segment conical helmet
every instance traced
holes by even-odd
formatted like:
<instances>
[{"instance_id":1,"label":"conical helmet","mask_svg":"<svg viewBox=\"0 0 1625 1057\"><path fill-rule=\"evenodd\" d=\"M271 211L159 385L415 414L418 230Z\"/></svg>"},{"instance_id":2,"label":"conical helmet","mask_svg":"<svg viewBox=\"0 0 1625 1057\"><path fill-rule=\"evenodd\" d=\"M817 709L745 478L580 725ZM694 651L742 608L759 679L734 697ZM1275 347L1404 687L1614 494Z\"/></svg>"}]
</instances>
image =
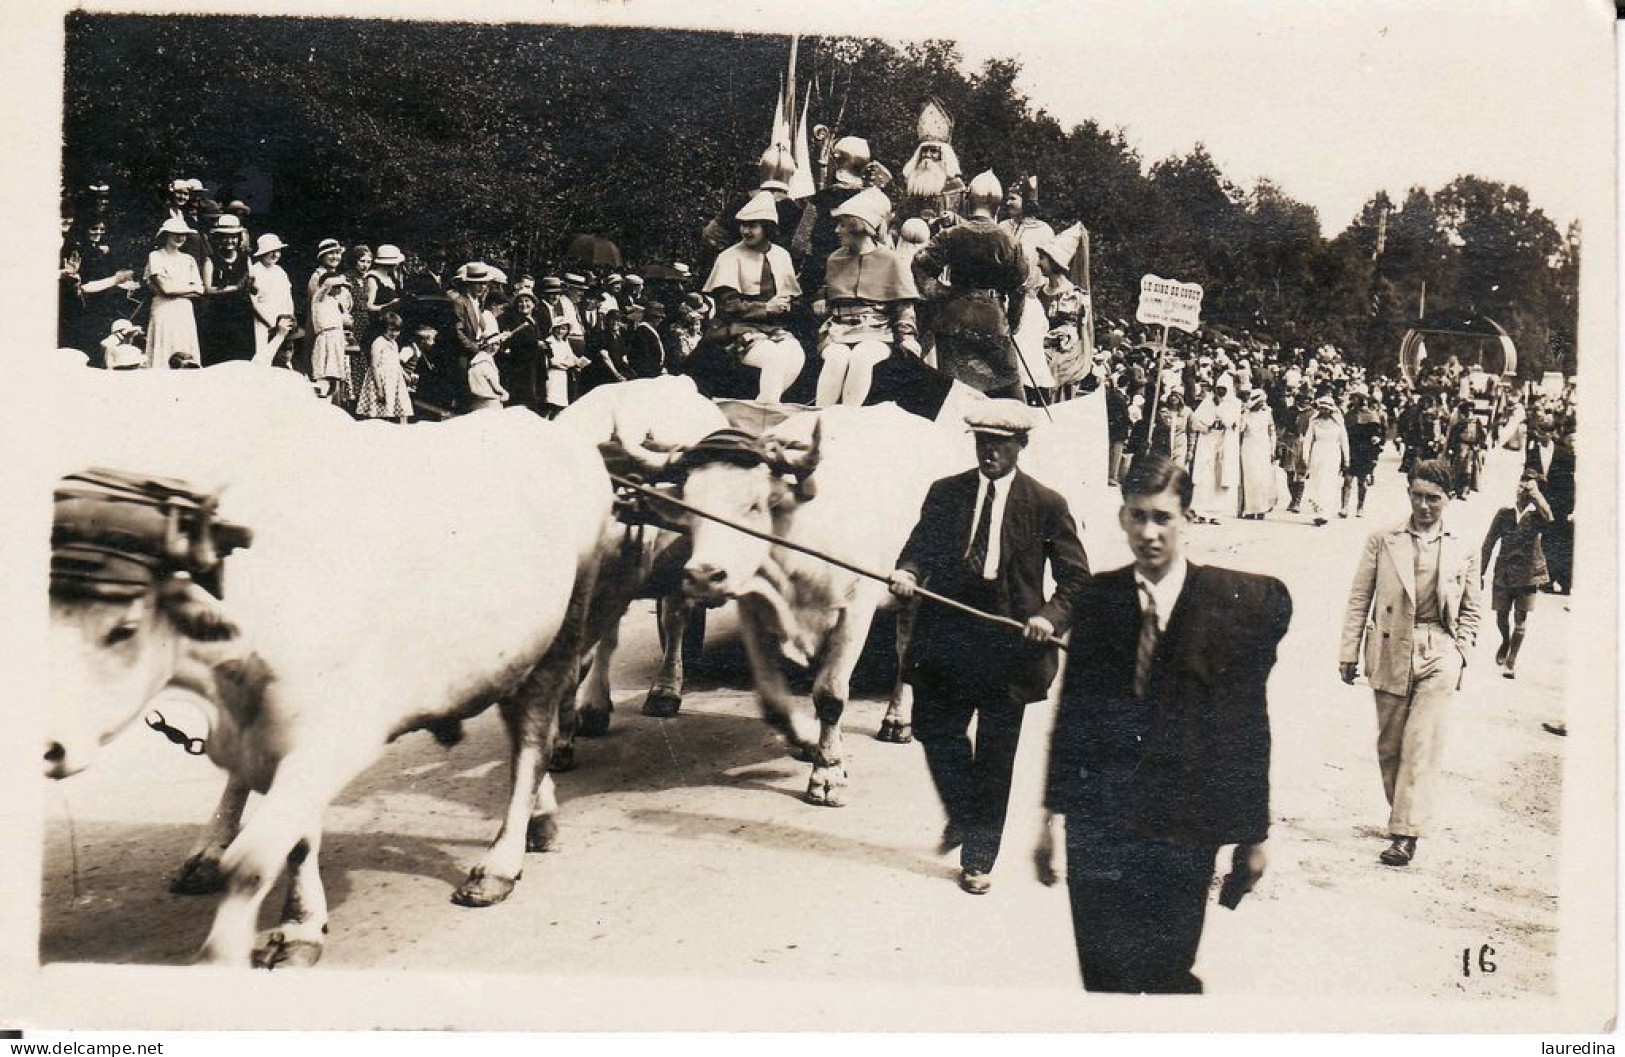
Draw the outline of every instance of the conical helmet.
<instances>
[{"instance_id":1,"label":"conical helmet","mask_svg":"<svg viewBox=\"0 0 1625 1057\"><path fill-rule=\"evenodd\" d=\"M992 171L988 170L979 174L970 181L967 191L966 200L966 208L973 211L978 208L996 209L1003 199L1003 188Z\"/></svg>"}]
</instances>

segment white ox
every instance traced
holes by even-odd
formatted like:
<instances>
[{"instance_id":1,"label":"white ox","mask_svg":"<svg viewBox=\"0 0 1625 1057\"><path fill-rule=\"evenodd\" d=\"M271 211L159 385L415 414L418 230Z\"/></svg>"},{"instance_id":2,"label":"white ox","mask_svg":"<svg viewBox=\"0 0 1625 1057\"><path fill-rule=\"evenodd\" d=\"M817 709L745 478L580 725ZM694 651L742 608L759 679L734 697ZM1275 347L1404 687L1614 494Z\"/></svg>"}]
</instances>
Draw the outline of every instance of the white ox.
<instances>
[{"instance_id":1,"label":"white ox","mask_svg":"<svg viewBox=\"0 0 1625 1057\"><path fill-rule=\"evenodd\" d=\"M511 737L513 785L499 834L454 898L467 906L504 899L520 876L526 849L543 850L556 831L555 802L545 766L560 707L574 686L586 605L608 528L611 493L599 453L573 435L522 411L484 412L442 424L403 427L357 423L311 399L307 388L284 372L229 365L200 372L117 374L87 371L55 381L56 416L75 425L43 459L51 480L99 464L225 487L221 514L254 530L254 543L226 561L224 602L179 579L153 584L133 603L52 599L50 670L52 705L44 770L58 779L81 770L167 686L198 694L209 716L208 755L229 774L223 798L175 883L182 890L204 890L221 881L226 890L203 950L204 960L235 965L307 964L319 956L328 915L317 866L323 810L395 737L420 728L447 728L497 702ZM293 875L283 921L259 954L254 952L257 910L286 863ZM250 790L265 796L245 824L240 819Z\"/></svg>"},{"instance_id":2,"label":"white ox","mask_svg":"<svg viewBox=\"0 0 1625 1057\"><path fill-rule=\"evenodd\" d=\"M889 573L914 523L931 482L966 466L947 434L935 424L889 405L859 408L837 407L792 416L767 433L768 461L750 466L727 460L700 460L689 463L681 497L693 506L883 574ZM737 599L742 635L765 719L788 739L793 753L814 763L806 796L810 803L833 806L843 803L847 779L840 725L854 669L877 609L891 599L885 584L784 547L773 545L699 516L689 516L692 552L685 569L685 590L692 600L708 604ZM798 713L779 663L780 654L816 668L812 694L818 728ZM797 477L811 487L797 489Z\"/></svg>"},{"instance_id":3,"label":"white ox","mask_svg":"<svg viewBox=\"0 0 1625 1057\"><path fill-rule=\"evenodd\" d=\"M554 767L561 770L573 765L573 734L600 736L608 731L612 706L608 674L619 639L619 622L634 599L656 597L663 644L662 664L647 695L643 712L663 718L678 714L684 683L682 641L690 609L682 593L681 569L689 551L687 535L654 525L617 525L612 542L605 549L590 610L588 636L594 650L591 664L577 696L575 715L563 717ZM653 453L686 447L728 424L726 416L685 377L667 376L598 387L561 413L555 423L607 451L613 460L617 449L628 456L628 468L665 462Z\"/></svg>"}]
</instances>

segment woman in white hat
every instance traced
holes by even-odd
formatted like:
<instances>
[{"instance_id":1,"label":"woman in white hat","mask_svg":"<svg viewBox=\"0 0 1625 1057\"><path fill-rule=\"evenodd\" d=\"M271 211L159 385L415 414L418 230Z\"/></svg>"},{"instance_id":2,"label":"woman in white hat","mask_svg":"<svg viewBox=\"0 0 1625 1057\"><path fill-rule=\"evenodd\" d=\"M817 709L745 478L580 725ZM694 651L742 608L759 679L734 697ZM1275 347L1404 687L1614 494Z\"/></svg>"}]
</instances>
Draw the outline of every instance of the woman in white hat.
<instances>
[{"instance_id":1,"label":"woman in white hat","mask_svg":"<svg viewBox=\"0 0 1625 1057\"><path fill-rule=\"evenodd\" d=\"M166 369L173 359L194 363L200 362L199 343L193 302L204 296L204 286L197 259L183 249L189 237L197 233L183 221L171 217L159 229L160 247L149 253L144 278L152 293L147 349L150 361L157 369Z\"/></svg>"},{"instance_id":2,"label":"woman in white hat","mask_svg":"<svg viewBox=\"0 0 1625 1057\"><path fill-rule=\"evenodd\" d=\"M250 303L254 316L255 348L253 362L268 367L274 362L294 324L295 308L289 277L279 263L285 244L274 234L267 233L260 236L253 255L254 261L250 271L252 282Z\"/></svg>"},{"instance_id":3,"label":"woman in white hat","mask_svg":"<svg viewBox=\"0 0 1625 1057\"><path fill-rule=\"evenodd\" d=\"M147 367L146 353L133 342L141 333L141 328L128 320L120 318L113 323L109 335L101 341L104 367L109 370L132 370Z\"/></svg>"},{"instance_id":4,"label":"woman in white hat","mask_svg":"<svg viewBox=\"0 0 1625 1057\"><path fill-rule=\"evenodd\" d=\"M805 353L785 325L794 299L802 294L788 251L773 243L778 231L778 209L771 192L758 192L737 215L741 240L721 252L703 289L718 299L718 326L709 336L740 362L759 371L757 400L776 403L799 375L805 362Z\"/></svg>"},{"instance_id":5,"label":"woman in white hat","mask_svg":"<svg viewBox=\"0 0 1625 1057\"><path fill-rule=\"evenodd\" d=\"M206 364L228 361L252 359L255 349L253 314L249 301L251 282L250 263L242 245L242 223L236 215L226 214L219 218L209 233L210 255L203 264L203 279L207 297L200 326L200 340Z\"/></svg>"},{"instance_id":6,"label":"woman in white hat","mask_svg":"<svg viewBox=\"0 0 1625 1057\"><path fill-rule=\"evenodd\" d=\"M1273 459L1276 444L1274 414L1267 402L1267 395L1262 388L1250 390L1243 414L1240 443L1242 503L1242 518L1252 520L1262 520L1278 501L1276 490L1276 469Z\"/></svg>"},{"instance_id":7,"label":"woman in white hat","mask_svg":"<svg viewBox=\"0 0 1625 1057\"><path fill-rule=\"evenodd\" d=\"M368 315L374 316L393 309L399 311L408 298L403 291L403 278L401 269L406 257L399 248L390 244L380 244L373 259L372 268L365 275L363 289Z\"/></svg>"},{"instance_id":8,"label":"woman in white hat","mask_svg":"<svg viewBox=\"0 0 1625 1057\"><path fill-rule=\"evenodd\" d=\"M828 315L818 334L823 364L817 384L816 404L822 407L839 403L860 407L869 394L875 366L890 357L895 346L917 357L921 355L914 306L919 297L910 269L896 253L878 244L879 235L886 227L891 203L878 188L866 188L832 211L842 246L828 257L824 283L814 310Z\"/></svg>"},{"instance_id":9,"label":"woman in white hat","mask_svg":"<svg viewBox=\"0 0 1625 1057\"><path fill-rule=\"evenodd\" d=\"M1307 465L1307 477L1302 501L1312 506L1315 526L1326 525L1329 514L1339 508L1343 472L1349 461L1350 452L1347 432L1335 400L1329 395L1322 395L1314 401L1312 418L1304 439L1305 460Z\"/></svg>"}]
</instances>

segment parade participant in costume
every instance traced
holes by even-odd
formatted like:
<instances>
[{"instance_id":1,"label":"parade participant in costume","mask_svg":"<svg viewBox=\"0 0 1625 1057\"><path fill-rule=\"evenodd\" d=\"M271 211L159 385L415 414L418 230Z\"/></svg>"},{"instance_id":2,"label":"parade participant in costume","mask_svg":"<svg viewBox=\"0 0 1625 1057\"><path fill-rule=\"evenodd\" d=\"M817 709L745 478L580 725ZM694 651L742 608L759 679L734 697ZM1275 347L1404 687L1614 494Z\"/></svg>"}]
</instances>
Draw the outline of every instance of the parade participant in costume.
<instances>
[{"instance_id":1,"label":"parade participant in costume","mask_svg":"<svg viewBox=\"0 0 1625 1057\"><path fill-rule=\"evenodd\" d=\"M1267 683L1292 616L1292 597L1279 579L1191 562L1185 557L1193 484L1182 469L1154 455L1134 462L1124 479L1119 521L1134 555L1134 564L1090 578L1076 597L1076 617L1052 733L1044 799L1046 813L1034 859L1041 884L1055 884L1054 848L1064 839L1074 936L1084 988L1094 993L1199 994L1204 984L1194 973L1218 850L1235 845L1220 900L1232 909L1264 873L1270 819L1270 744Z\"/></svg>"},{"instance_id":2,"label":"parade participant in costume","mask_svg":"<svg viewBox=\"0 0 1625 1057\"><path fill-rule=\"evenodd\" d=\"M917 121L917 131L920 141L913 155L901 170L906 196L899 214L904 217L919 217L931 223L960 212L966 192L959 160L950 142L954 125L952 118L937 100L931 99L923 106Z\"/></svg>"},{"instance_id":3,"label":"parade participant in costume","mask_svg":"<svg viewBox=\"0 0 1625 1057\"><path fill-rule=\"evenodd\" d=\"M791 256L797 262L800 281L805 290L816 291L823 285L828 257L844 244L838 232L838 210L865 189L883 189L890 181L890 174L873 161L868 141L857 136L845 136L833 143L830 154L830 179L810 200L790 241ZM884 227L875 237L883 247L888 242ZM885 211L890 214L889 199Z\"/></svg>"},{"instance_id":4,"label":"parade participant in costume","mask_svg":"<svg viewBox=\"0 0 1625 1057\"><path fill-rule=\"evenodd\" d=\"M1240 444L1239 433L1241 410L1239 402L1230 392L1232 381L1227 374L1217 380L1212 392L1204 397L1191 416L1190 429L1194 439L1191 476L1194 484L1193 510L1197 524L1217 524L1219 515L1231 516L1237 513L1240 470Z\"/></svg>"},{"instance_id":5,"label":"parade participant in costume","mask_svg":"<svg viewBox=\"0 0 1625 1057\"><path fill-rule=\"evenodd\" d=\"M1513 504L1497 512L1481 547L1480 574L1487 570L1499 544L1491 595L1500 637L1496 660L1505 678L1515 679L1515 666L1525 635L1525 625L1539 589L1550 580L1542 544L1542 534L1552 522L1552 509L1540 490L1541 476L1537 470L1524 469ZM1509 619L1516 623L1509 628Z\"/></svg>"},{"instance_id":6,"label":"parade participant in costume","mask_svg":"<svg viewBox=\"0 0 1625 1057\"><path fill-rule=\"evenodd\" d=\"M1244 519L1261 520L1277 504L1274 456L1275 440L1273 415L1267 404L1267 397L1264 389L1253 389L1249 395L1242 421L1240 444L1242 499L1242 515Z\"/></svg>"},{"instance_id":7,"label":"parade participant in costume","mask_svg":"<svg viewBox=\"0 0 1625 1057\"><path fill-rule=\"evenodd\" d=\"M759 371L757 400L776 403L800 373L805 361L805 352L783 324L795 300L802 292L787 251L773 242L778 233L777 209L770 194L758 193L737 215L741 240L721 252L703 289L717 300L717 320L705 342L731 359Z\"/></svg>"},{"instance_id":8,"label":"parade participant in costume","mask_svg":"<svg viewBox=\"0 0 1625 1057\"><path fill-rule=\"evenodd\" d=\"M1011 187L1003 201L1004 218L998 225L1014 240L1021 251L1028 270L1021 323L1012 336L1022 367L1022 383L1028 391L1028 402L1035 404L1052 402L1056 381L1050 369L1044 346L1048 327L1038 296L1039 289L1045 285L1045 275L1039 265L1039 249L1055 239L1054 229L1040 217L1037 177L1029 177Z\"/></svg>"},{"instance_id":9,"label":"parade participant in costume","mask_svg":"<svg viewBox=\"0 0 1625 1057\"><path fill-rule=\"evenodd\" d=\"M1059 395L1065 398L1089 374L1093 345L1090 332L1092 324L1089 294L1070 277L1083 265L1083 242L1088 234L1081 224L1075 224L1038 248L1035 256L1041 277L1035 293L1049 328L1044 337L1045 358Z\"/></svg>"},{"instance_id":10,"label":"parade participant in costume","mask_svg":"<svg viewBox=\"0 0 1625 1057\"><path fill-rule=\"evenodd\" d=\"M928 297L941 299L932 312L938 369L977 390L995 396L1022 396L1023 390L1010 336L1012 324L1018 327L1028 270L1016 242L991 219L1004 194L994 174L985 171L973 180L965 197L971 218L942 231L911 261L917 287ZM942 282L945 271L951 283Z\"/></svg>"},{"instance_id":11,"label":"parade participant in costume","mask_svg":"<svg viewBox=\"0 0 1625 1057\"><path fill-rule=\"evenodd\" d=\"M1390 812L1388 827L1390 846L1378 856L1385 865L1402 867L1414 860L1418 839L1430 831L1443 763L1441 756L1447 716L1474 647L1480 620L1479 552L1466 539L1450 531L1444 516L1452 483L1450 466L1441 459L1418 460L1407 479L1412 514L1407 522L1368 536L1350 590L1339 651L1339 675L1344 684L1353 685L1362 659L1377 711L1377 756Z\"/></svg>"},{"instance_id":12,"label":"parade participant in costume","mask_svg":"<svg viewBox=\"0 0 1625 1057\"><path fill-rule=\"evenodd\" d=\"M834 210L843 246L828 257L825 285L817 299L828 311L819 336L823 365L818 380L816 405L862 405L869 393L875 366L890 356L894 346L918 357L920 352L913 307L919 296L911 273L896 253L878 244L890 213L890 203L882 191L868 187Z\"/></svg>"},{"instance_id":13,"label":"parade participant in costume","mask_svg":"<svg viewBox=\"0 0 1625 1057\"><path fill-rule=\"evenodd\" d=\"M903 678L915 688L914 728L948 819L940 846L944 853L960 847L961 889L972 894L986 894L1000 845L1025 704L1043 698L1057 670L1057 657L1047 638L1065 633L1073 620L1076 600L1089 580L1088 562L1066 499L1018 470L1017 461L1034 421L1028 407L1013 401L981 401L964 417L975 436L978 468L934 482L890 580L892 592L906 601L922 583L934 592L1021 623L1022 631L997 627L931 603L918 610L904 663ZM1052 597L1044 598L1046 564L1056 584ZM974 715L977 728L974 745L966 733Z\"/></svg>"}]
</instances>

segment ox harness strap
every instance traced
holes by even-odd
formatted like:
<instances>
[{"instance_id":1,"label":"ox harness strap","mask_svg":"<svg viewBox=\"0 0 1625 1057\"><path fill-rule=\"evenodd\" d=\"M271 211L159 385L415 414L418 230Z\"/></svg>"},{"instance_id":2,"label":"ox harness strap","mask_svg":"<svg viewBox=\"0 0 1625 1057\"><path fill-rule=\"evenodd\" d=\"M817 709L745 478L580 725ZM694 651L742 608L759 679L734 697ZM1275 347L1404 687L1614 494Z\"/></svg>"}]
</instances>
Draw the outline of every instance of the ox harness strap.
<instances>
[{"instance_id":1,"label":"ox harness strap","mask_svg":"<svg viewBox=\"0 0 1625 1057\"><path fill-rule=\"evenodd\" d=\"M107 469L91 469L64 477L54 496L50 590L54 597L98 601L134 601L171 578L191 579L217 597L221 597L222 562L233 550L251 545L252 531L217 517L218 494L200 493L183 482ZM206 739L190 736L167 722L161 712L154 710L147 714L146 725L194 756L206 751Z\"/></svg>"}]
</instances>

